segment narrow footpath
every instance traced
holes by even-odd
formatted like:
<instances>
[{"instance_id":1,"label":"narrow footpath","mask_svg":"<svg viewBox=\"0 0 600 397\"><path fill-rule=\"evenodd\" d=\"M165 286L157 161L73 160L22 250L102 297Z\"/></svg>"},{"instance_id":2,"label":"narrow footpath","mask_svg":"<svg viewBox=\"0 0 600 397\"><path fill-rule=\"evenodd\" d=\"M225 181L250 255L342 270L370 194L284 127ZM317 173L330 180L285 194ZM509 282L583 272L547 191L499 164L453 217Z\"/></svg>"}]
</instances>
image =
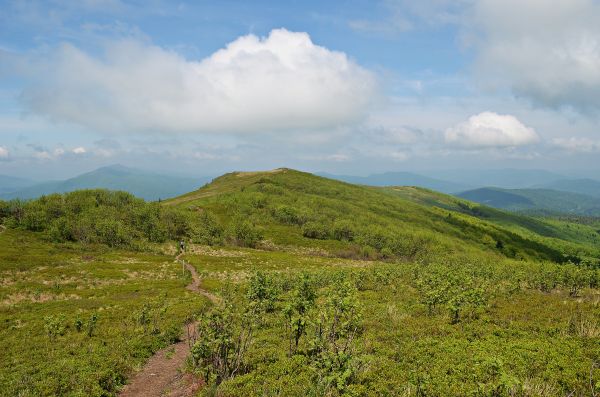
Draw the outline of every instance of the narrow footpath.
<instances>
[{"instance_id":1,"label":"narrow footpath","mask_svg":"<svg viewBox=\"0 0 600 397\"><path fill-rule=\"evenodd\" d=\"M134 375L120 393L119 397L192 397L202 384L190 374L183 374L183 368L190 351L191 341L195 333L197 323L192 323L183 327L182 333L184 336L182 341L160 350L153 355L141 371ZM200 277L194 267L181 259L181 253L174 260L183 265L192 274L192 283L186 286L188 290L198 293L206 297L214 304L219 303L219 298L200 287Z\"/></svg>"}]
</instances>

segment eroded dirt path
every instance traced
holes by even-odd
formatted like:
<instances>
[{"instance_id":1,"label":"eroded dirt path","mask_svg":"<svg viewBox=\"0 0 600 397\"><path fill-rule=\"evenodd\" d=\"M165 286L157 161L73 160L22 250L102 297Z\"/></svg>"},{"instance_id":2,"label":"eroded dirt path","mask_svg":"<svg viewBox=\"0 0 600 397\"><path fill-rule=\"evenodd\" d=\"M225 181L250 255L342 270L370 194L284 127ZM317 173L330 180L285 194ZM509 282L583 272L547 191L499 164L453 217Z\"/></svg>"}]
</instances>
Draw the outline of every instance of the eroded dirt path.
<instances>
[{"instance_id":1,"label":"eroded dirt path","mask_svg":"<svg viewBox=\"0 0 600 397\"><path fill-rule=\"evenodd\" d=\"M192 397L202 384L201 381L195 378L190 374L183 374L182 369L190 350L190 346L195 335L196 323L185 325L182 332L184 336L182 341L167 347L155 353L141 371L134 375L118 396L122 397ZM183 265L192 274L192 283L185 287L189 290L201 294L215 304L219 303L219 298L200 287L201 279L194 267L181 259L181 253L174 259Z\"/></svg>"}]
</instances>

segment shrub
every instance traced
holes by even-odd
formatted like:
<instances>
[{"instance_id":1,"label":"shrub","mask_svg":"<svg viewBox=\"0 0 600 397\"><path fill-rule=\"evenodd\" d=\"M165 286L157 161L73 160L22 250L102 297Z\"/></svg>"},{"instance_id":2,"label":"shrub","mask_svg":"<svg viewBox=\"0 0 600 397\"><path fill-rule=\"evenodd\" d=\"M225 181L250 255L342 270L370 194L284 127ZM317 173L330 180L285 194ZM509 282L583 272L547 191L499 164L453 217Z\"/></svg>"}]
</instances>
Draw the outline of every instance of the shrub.
<instances>
[{"instance_id":1,"label":"shrub","mask_svg":"<svg viewBox=\"0 0 600 397\"><path fill-rule=\"evenodd\" d=\"M289 342L289 356L293 355L298 349L300 339L305 335L308 326L310 322L309 311L314 306L316 295L314 284L308 275L305 272L297 281L291 298L284 308L283 313L286 320L285 324Z\"/></svg>"},{"instance_id":2,"label":"shrub","mask_svg":"<svg viewBox=\"0 0 600 397\"><path fill-rule=\"evenodd\" d=\"M345 220L335 221L332 230L332 235L334 239L342 241L353 241L355 233L353 225L348 221Z\"/></svg>"},{"instance_id":3,"label":"shrub","mask_svg":"<svg viewBox=\"0 0 600 397\"><path fill-rule=\"evenodd\" d=\"M232 244L244 247L250 247L254 248L263 238L262 231L248 220L243 218L240 216L236 216L232 221L227 231L227 235L229 240Z\"/></svg>"},{"instance_id":4,"label":"shrub","mask_svg":"<svg viewBox=\"0 0 600 397\"><path fill-rule=\"evenodd\" d=\"M329 231L327 227L323 223L319 222L307 222L302 228L302 232L303 236L308 238L315 239L329 239Z\"/></svg>"},{"instance_id":5,"label":"shrub","mask_svg":"<svg viewBox=\"0 0 600 397\"><path fill-rule=\"evenodd\" d=\"M233 305L227 303L221 307L211 311L201 318L197 328L198 336L191 350L191 354L193 365L204 372L204 378L207 383L218 385L225 380L244 373L246 369L245 357L253 337L253 319L248 316L242 316L234 311Z\"/></svg>"},{"instance_id":6,"label":"shrub","mask_svg":"<svg viewBox=\"0 0 600 397\"><path fill-rule=\"evenodd\" d=\"M214 215L206 210L203 209L199 217L199 222L192 227L192 241L195 243L210 245L215 245L221 243L222 240L223 230Z\"/></svg>"},{"instance_id":7,"label":"shrub","mask_svg":"<svg viewBox=\"0 0 600 397\"><path fill-rule=\"evenodd\" d=\"M257 312L273 312L277 298L278 292L273 279L263 272L259 271L254 274L250 279L247 296L251 310Z\"/></svg>"}]
</instances>

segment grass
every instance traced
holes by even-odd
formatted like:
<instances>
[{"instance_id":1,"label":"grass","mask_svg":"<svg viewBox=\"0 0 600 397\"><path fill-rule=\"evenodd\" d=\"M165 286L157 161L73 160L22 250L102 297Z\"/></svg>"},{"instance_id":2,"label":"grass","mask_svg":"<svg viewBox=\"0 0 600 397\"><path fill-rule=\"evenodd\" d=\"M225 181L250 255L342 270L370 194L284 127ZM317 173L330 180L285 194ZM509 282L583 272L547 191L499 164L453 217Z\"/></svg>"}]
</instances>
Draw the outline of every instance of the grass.
<instances>
[{"instance_id":1,"label":"grass","mask_svg":"<svg viewBox=\"0 0 600 397\"><path fill-rule=\"evenodd\" d=\"M173 262L172 256L107 249L103 247L84 247L77 245L57 245L43 242L32 233L10 230L0 234L0 348L3 354L0 370L0 389L3 395L35 396L42 395L104 395L116 391L133 369L138 368L153 352L177 339L185 319L200 310L207 303L195 294L186 291L184 287L190 280L188 275L182 276L180 266ZM56 336L50 337L46 328L49 318L57 318L62 329ZM97 322L90 337L87 330L92 315L97 315ZM148 321L139 321L145 305L148 309ZM78 319L84 324L79 332L76 325Z\"/></svg>"},{"instance_id":2,"label":"grass","mask_svg":"<svg viewBox=\"0 0 600 397\"><path fill-rule=\"evenodd\" d=\"M230 256L226 249L220 256L199 253L186 255L186 259L204 273L208 283L205 287L218 291L225 284L238 286L238 299L243 299L248 277L256 269L271 271L276 280L292 278L303 272L309 272L322 281L339 272L374 272L380 269L390 269L394 273L387 282L364 286L359 293L359 300L363 306L363 331L358 340L356 355L360 357L362 368L353 388L360 395L434 395L456 396L473 395L509 395L512 389L520 395L586 395L590 368L600 357L600 313L598 307L600 296L597 290L587 289L578 299L570 298L565 290L556 289L549 293L523 288L513 291L497 290L479 315L452 325L444 312L429 315L414 282L415 264L393 264L304 256L291 253L248 250L233 250ZM249 373L225 382L219 386L217 395L232 396L318 395L313 372L302 355L291 357L287 356L282 310L285 298L284 292L275 312L265 315L249 354ZM323 296L329 285L323 281L319 292ZM509 269L516 265L508 262L498 267L505 267Z\"/></svg>"},{"instance_id":3,"label":"grass","mask_svg":"<svg viewBox=\"0 0 600 397\"><path fill-rule=\"evenodd\" d=\"M598 224L597 220L541 218L508 213L424 189L404 187L384 188L357 186L286 169L263 173L233 173L222 176L201 189L162 203L190 222L177 223L192 241L203 235L203 214L214 216L213 245L191 244L183 259L192 264L201 276L201 287L229 302L240 318L250 318L246 309L249 281L258 270L266 273L278 292L273 311L263 312L254 325L254 338L244 359L244 370L218 384L209 378L199 395L234 396L443 396L586 396L600 391L600 371L591 368L600 361L600 313ZM0 366L0 394L26 396L112 396L153 353L177 340L183 324L193 316L201 320L212 306L204 297L184 289L191 279L174 260L172 243L159 244L144 240L137 250L94 244L49 242L47 233L10 228L0 232L0 348L4 354ZM347 282L353 284L360 309L360 330L353 341L347 373L328 368L314 357L314 337L332 297ZM301 339L297 353L289 354L286 314L301 274L307 274L317 291L316 303L307 314L308 333ZM156 222L174 222L180 218L156 218ZM564 264L570 259L581 261L580 267ZM203 377L205 368L189 368ZM244 232L259 238L244 240Z\"/></svg>"}]
</instances>

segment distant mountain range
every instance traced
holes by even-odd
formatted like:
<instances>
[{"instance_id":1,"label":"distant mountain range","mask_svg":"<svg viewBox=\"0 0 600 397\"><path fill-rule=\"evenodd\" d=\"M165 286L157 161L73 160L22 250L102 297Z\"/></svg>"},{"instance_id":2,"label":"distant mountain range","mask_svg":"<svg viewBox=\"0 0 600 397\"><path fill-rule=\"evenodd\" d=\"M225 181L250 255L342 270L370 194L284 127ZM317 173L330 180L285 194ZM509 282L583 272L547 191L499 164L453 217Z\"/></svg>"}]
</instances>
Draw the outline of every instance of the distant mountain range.
<instances>
[{"instance_id":1,"label":"distant mountain range","mask_svg":"<svg viewBox=\"0 0 600 397\"><path fill-rule=\"evenodd\" d=\"M460 193L456 196L472 201L487 205L496 208L514 211L560 213L576 215L593 216L600 216L600 198L577 193L546 189L512 189L490 188L481 188Z\"/></svg>"},{"instance_id":2,"label":"distant mountain range","mask_svg":"<svg viewBox=\"0 0 600 397\"><path fill-rule=\"evenodd\" d=\"M337 175L325 173L319 173L318 175L332 179L340 180L349 183L374 186L417 186L445 193L455 193L470 189L478 185L470 185L461 183L451 182L408 172L386 172L388 173L374 174L365 177L344 175Z\"/></svg>"},{"instance_id":3,"label":"distant mountain range","mask_svg":"<svg viewBox=\"0 0 600 397\"><path fill-rule=\"evenodd\" d=\"M513 189L520 188L543 187L556 181L570 179L563 175L544 170L530 169L512 169L496 169L495 170L473 169L439 170L432 172L436 178L462 184L471 186L472 188L479 187L487 187L491 186L495 187Z\"/></svg>"},{"instance_id":4,"label":"distant mountain range","mask_svg":"<svg viewBox=\"0 0 600 397\"><path fill-rule=\"evenodd\" d=\"M30 180L3 175L0 175L0 195L12 192L32 185L34 182Z\"/></svg>"},{"instance_id":5,"label":"distant mountain range","mask_svg":"<svg viewBox=\"0 0 600 397\"><path fill-rule=\"evenodd\" d=\"M208 177L189 178L183 177L163 175L140 170L119 165L112 165L65 180L39 183L28 186L17 186L19 182L8 180L5 186L4 177L0 178L0 198L7 200L16 198L25 199L30 199L53 193L62 193L82 189L103 188L113 190L123 190L131 193L138 197L148 200L157 200L176 196L197 189L212 179Z\"/></svg>"},{"instance_id":6,"label":"distant mountain range","mask_svg":"<svg viewBox=\"0 0 600 397\"><path fill-rule=\"evenodd\" d=\"M559 180L533 186L536 187L572 192L596 197L600 197L600 181L595 180L591 179L561 179Z\"/></svg>"}]
</instances>

